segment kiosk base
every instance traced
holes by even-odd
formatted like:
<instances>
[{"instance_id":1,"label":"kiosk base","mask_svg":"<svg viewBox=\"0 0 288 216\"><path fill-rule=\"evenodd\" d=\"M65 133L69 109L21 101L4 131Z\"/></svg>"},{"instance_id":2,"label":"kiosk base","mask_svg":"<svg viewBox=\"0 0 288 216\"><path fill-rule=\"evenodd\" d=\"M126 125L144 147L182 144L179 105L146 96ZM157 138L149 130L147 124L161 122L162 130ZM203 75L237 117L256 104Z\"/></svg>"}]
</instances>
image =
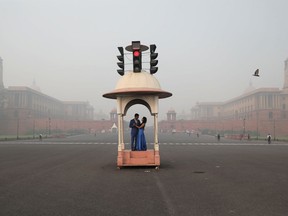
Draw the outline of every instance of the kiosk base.
<instances>
[{"instance_id":1,"label":"kiosk base","mask_svg":"<svg viewBox=\"0 0 288 216\"><path fill-rule=\"evenodd\" d=\"M159 167L160 163L160 158L159 151L157 151L149 149L150 150L144 151L134 151L128 150L118 151L117 164L118 167L127 166L154 166Z\"/></svg>"}]
</instances>

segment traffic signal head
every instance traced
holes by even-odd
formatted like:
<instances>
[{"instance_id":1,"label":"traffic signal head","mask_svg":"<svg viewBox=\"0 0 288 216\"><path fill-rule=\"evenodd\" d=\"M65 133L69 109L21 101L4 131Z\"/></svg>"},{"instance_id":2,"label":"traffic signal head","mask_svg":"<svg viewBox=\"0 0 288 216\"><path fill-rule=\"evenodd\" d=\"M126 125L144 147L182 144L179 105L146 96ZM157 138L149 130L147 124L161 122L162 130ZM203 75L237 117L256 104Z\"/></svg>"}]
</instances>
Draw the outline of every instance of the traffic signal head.
<instances>
[{"instance_id":1,"label":"traffic signal head","mask_svg":"<svg viewBox=\"0 0 288 216\"><path fill-rule=\"evenodd\" d=\"M136 72L141 72L142 67L141 56L142 58L141 52L140 50L133 50L133 71Z\"/></svg>"},{"instance_id":2,"label":"traffic signal head","mask_svg":"<svg viewBox=\"0 0 288 216\"><path fill-rule=\"evenodd\" d=\"M155 66L158 64L157 56L158 58L158 53L155 53L156 49L156 45L155 44L151 44L153 45L150 45L150 74L153 74L157 72L158 71L158 67Z\"/></svg>"},{"instance_id":3,"label":"traffic signal head","mask_svg":"<svg viewBox=\"0 0 288 216\"><path fill-rule=\"evenodd\" d=\"M142 61L141 46L140 41L132 41L132 45L133 59L133 71L136 72L141 72L142 68Z\"/></svg>"},{"instance_id":4,"label":"traffic signal head","mask_svg":"<svg viewBox=\"0 0 288 216\"><path fill-rule=\"evenodd\" d=\"M117 57L119 61L118 63L117 61L117 65L118 65L120 69L117 70L117 71L122 77L124 74L124 52L123 47L118 47L118 49L121 55L118 55Z\"/></svg>"}]
</instances>

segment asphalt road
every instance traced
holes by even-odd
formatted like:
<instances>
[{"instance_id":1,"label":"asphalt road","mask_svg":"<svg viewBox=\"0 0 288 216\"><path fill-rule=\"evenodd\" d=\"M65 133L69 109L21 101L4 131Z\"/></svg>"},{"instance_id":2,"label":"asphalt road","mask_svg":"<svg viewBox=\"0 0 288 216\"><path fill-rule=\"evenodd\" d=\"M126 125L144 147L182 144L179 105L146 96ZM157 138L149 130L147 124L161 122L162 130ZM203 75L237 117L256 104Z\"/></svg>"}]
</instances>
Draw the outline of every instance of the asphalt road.
<instances>
[{"instance_id":1,"label":"asphalt road","mask_svg":"<svg viewBox=\"0 0 288 216\"><path fill-rule=\"evenodd\" d=\"M117 134L96 134L96 136L76 136L63 139L45 139L41 142L37 140L0 142L0 216L64 216L113 215L122 216L126 215L179 216L223 216L227 215L256 216L288 216L288 143L273 143L269 145L264 141L239 141L221 139L220 143L213 137L203 136L199 138L185 134L159 134L161 162L160 170L156 170L152 167L129 167L118 170L116 165L117 149ZM153 140L153 136L147 134L148 142ZM129 139L129 135L125 135L125 140Z\"/></svg>"}]
</instances>

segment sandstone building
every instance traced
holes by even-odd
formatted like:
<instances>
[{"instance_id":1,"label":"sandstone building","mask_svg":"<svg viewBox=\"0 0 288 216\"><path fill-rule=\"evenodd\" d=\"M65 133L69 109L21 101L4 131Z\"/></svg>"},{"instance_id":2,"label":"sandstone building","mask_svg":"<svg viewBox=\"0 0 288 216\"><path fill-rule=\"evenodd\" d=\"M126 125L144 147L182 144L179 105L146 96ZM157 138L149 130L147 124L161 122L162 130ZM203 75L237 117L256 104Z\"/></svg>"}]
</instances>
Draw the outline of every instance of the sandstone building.
<instances>
[{"instance_id":1,"label":"sandstone building","mask_svg":"<svg viewBox=\"0 0 288 216\"><path fill-rule=\"evenodd\" d=\"M35 134L39 134L39 133L51 135L57 133L61 133L69 131L74 131L93 132L107 130L112 127L115 120L113 114L110 120L94 121L93 117L94 115L94 109L88 102L78 101L61 101L55 98L42 93L38 88L22 86L11 86L7 88L4 87L3 78L3 61L0 56L0 135L16 135Z\"/></svg>"},{"instance_id":2,"label":"sandstone building","mask_svg":"<svg viewBox=\"0 0 288 216\"><path fill-rule=\"evenodd\" d=\"M284 84L283 89L275 88L263 88L255 89L251 88L241 95L224 102L201 102L191 109L191 116L190 120L177 120L171 116L171 110L167 114L167 121L161 122L160 126L163 131L169 131L173 130L180 131L198 131L209 130L215 133L240 134L247 136L248 133L252 133L256 136L264 136L269 133L276 137L288 135L288 58L284 63Z\"/></svg>"}]
</instances>

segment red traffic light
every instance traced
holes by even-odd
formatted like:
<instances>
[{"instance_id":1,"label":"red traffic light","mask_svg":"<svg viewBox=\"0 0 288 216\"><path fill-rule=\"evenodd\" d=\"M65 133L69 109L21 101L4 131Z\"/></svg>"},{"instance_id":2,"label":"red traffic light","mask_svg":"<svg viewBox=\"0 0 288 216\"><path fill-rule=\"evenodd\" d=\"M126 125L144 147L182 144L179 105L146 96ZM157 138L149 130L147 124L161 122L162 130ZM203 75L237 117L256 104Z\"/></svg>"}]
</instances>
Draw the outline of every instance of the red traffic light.
<instances>
[{"instance_id":1,"label":"red traffic light","mask_svg":"<svg viewBox=\"0 0 288 216\"><path fill-rule=\"evenodd\" d=\"M140 56L140 52L138 50L134 50L136 51L133 51L133 56L135 57L139 57Z\"/></svg>"}]
</instances>

